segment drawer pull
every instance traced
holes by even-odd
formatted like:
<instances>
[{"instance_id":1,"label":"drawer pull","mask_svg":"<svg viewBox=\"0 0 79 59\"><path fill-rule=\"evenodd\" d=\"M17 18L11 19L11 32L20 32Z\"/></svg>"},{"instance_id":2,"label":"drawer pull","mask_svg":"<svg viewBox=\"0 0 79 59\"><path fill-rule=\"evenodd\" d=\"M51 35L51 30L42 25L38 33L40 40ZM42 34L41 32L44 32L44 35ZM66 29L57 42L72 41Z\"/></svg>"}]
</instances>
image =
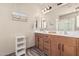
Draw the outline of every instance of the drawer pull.
<instances>
[{"instance_id":1,"label":"drawer pull","mask_svg":"<svg viewBox=\"0 0 79 59\"><path fill-rule=\"evenodd\" d=\"M64 53L64 44L62 44L62 50Z\"/></svg>"},{"instance_id":2,"label":"drawer pull","mask_svg":"<svg viewBox=\"0 0 79 59\"><path fill-rule=\"evenodd\" d=\"M61 44L59 42L58 46L58 50L60 50L60 48Z\"/></svg>"}]
</instances>

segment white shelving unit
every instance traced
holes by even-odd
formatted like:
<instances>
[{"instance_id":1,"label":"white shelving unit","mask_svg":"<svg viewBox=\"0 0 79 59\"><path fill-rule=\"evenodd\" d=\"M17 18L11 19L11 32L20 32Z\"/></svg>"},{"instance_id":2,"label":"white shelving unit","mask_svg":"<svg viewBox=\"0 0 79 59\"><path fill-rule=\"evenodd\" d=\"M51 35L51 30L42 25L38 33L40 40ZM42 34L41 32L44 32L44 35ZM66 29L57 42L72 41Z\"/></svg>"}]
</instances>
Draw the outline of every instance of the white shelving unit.
<instances>
[{"instance_id":1,"label":"white shelving unit","mask_svg":"<svg viewBox=\"0 0 79 59\"><path fill-rule=\"evenodd\" d=\"M26 54L26 43L25 36L17 36L16 39L16 56L25 56Z\"/></svg>"}]
</instances>

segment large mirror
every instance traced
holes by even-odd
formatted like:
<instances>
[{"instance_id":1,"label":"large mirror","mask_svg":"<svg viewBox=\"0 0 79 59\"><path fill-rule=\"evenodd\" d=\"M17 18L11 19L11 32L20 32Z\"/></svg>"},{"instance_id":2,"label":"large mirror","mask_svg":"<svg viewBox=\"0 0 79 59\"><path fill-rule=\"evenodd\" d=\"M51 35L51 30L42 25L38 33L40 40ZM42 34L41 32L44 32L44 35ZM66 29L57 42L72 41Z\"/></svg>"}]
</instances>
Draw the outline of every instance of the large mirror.
<instances>
[{"instance_id":1,"label":"large mirror","mask_svg":"<svg viewBox=\"0 0 79 59\"><path fill-rule=\"evenodd\" d=\"M63 15L59 17L58 26L58 31L75 31L76 27L76 22L77 24L76 19L76 13L71 13L69 14Z\"/></svg>"},{"instance_id":2,"label":"large mirror","mask_svg":"<svg viewBox=\"0 0 79 59\"><path fill-rule=\"evenodd\" d=\"M46 17L36 17L35 24L35 30L38 30L42 31L47 30L47 22L45 18Z\"/></svg>"},{"instance_id":3,"label":"large mirror","mask_svg":"<svg viewBox=\"0 0 79 59\"><path fill-rule=\"evenodd\" d=\"M79 31L79 12L77 12L76 21L76 30Z\"/></svg>"}]
</instances>

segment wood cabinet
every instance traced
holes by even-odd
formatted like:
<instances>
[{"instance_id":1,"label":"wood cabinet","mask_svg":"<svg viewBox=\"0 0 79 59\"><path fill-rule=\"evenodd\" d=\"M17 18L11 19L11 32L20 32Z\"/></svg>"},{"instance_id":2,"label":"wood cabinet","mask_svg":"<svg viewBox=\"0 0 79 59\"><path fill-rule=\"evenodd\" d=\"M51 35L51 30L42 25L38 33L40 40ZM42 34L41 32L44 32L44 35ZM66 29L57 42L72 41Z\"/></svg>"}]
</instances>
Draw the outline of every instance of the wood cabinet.
<instances>
[{"instance_id":1,"label":"wood cabinet","mask_svg":"<svg viewBox=\"0 0 79 59\"><path fill-rule=\"evenodd\" d=\"M44 43L43 45L43 39L44 39L41 33L39 36L39 48L42 52L43 51L43 47Z\"/></svg>"},{"instance_id":2,"label":"wood cabinet","mask_svg":"<svg viewBox=\"0 0 79 59\"><path fill-rule=\"evenodd\" d=\"M76 47L65 45L63 45L62 48L62 54L60 55L65 56L76 56Z\"/></svg>"},{"instance_id":3,"label":"wood cabinet","mask_svg":"<svg viewBox=\"0 0 79 59\"><path fill-rule=\"evenodd\" d=\"M53 37L52 35L50 36L51 42L51 55L54 56L60 56L61 55L61 51L59 50L61 49L60 38L59 41L55 35Z\"/></svg>"},{"instance_id":4,"label":"wood cabinet","mask_svg":"<svg viewBox=\"0 0 79 59\"><path fill-rule=\"evenodd\" d=\"M51 49L50 45L51 47L49 35L45 34L44 37L44 53L48 55L50 55L50 50Z\"/></svg>"},{"instance_id":5,"label":"wood cabinet","mask_svg":"<svg viewBox=\"0 0 79 59\"><path fill-rule=\"evenodd\" d=\"M35 43L36 41L35 46L37 47L46 54L49 55L50 55L50 42L49 35L44 34L40 34L39 32L39 35L37 34L34 35L39 37L35 37ZM39 39L38 40L38 38L39 38ZM38 42L38 43L37 44L37 42Z\"/></svg>"},{"instance_id":6,"label":"wood cabinet","mask_svg":"<svg viewBox=\"0 0 79 59\"><path fill-rule=\"evenodd\" d=\"M69 37L65 36L53 35L44 34L40 34L35 36L39 36L38 37L34 38L37 40L35 41L39 43L36 43L36 46L37 47L46 54L52 56L74 56L78 55L79 57L79 38ZM37 38L39 37L39 39Z\"/></svg>"},{"instance_id":7,"label":"wood cabinet","mask_svg":"<svg viewBox=\"0 0 79 59\"><path fill-rule=\"evenodd\" d=\"M37 33L35 33L35 47L38 48L39 48L39 34Z\"/></svg>"},{"instance_id":8,"label":"wood cabinet","mask_svg":"<svg viewBox=\"0 0 79 59\"><path fill-rule=\"evenodd\" d=\"M44 35L39 33L35 33L35 47L41 49L39 50L43 51L43 41L44 37L43 39Z\"/></svg>"},{"instance_id":9,"label":"wood cabinet","mask_svg":"<svg viewBox=\"0 0 79 59\"><path fill-rule=\"evenodd\" d=\"M77 39L77 56L79 56L79 39Z\"/></svg>"},{"instance_id":10,"label":"wood cabinet","mask_svg":"<svg viewBox=\"0 0 79 59\"><path fill-rule=\"evenodd\" d=\"M63 57L64 56L76 56L76 48L77 50L76 45L76 39L71 37L65 37L62 39L64 39L62 43L62 49L61 49Z\"/></svg>"},{"instance_id":11,"label":"wood cabinet","mask_svg":"<svg viewBox=\"0 0 79 59\"><path fill-rule=\"evenodd\" d=\"M60 56L75 56L76 54L76 39L74 39L70 37L58 36L50 36L54 39L51 39L52 44L51 45L51 51L52 51L51 55Z\"/></svg>"}]
</instances>

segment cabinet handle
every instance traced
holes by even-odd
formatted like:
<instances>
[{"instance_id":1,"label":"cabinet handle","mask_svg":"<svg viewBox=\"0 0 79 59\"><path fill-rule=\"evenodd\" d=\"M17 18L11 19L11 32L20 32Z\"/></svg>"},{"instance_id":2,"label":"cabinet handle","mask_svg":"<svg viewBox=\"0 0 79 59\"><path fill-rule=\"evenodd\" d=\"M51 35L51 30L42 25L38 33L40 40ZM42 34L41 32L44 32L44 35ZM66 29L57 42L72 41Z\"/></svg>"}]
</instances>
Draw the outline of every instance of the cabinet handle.
<instances>
[{"instance_id":1,"label":"cabinet handle","mask_svg":"<svg viewBox=\"0 0 79 59\"><path fill-rule=\"evenodd\" d=\"M64 53L64 44L62 44L62 50Z\"/></svg>"},{"instance_id":2,"label":"cabinet handle","mask_svg":"<svg viewBox=\"0 0 79 59\"><path fill-rule=\"evenodd\" d=\"M59 42L58 46L58 50L60 50L60 46L61 44Z\"/></svg>"}]
</instances>

